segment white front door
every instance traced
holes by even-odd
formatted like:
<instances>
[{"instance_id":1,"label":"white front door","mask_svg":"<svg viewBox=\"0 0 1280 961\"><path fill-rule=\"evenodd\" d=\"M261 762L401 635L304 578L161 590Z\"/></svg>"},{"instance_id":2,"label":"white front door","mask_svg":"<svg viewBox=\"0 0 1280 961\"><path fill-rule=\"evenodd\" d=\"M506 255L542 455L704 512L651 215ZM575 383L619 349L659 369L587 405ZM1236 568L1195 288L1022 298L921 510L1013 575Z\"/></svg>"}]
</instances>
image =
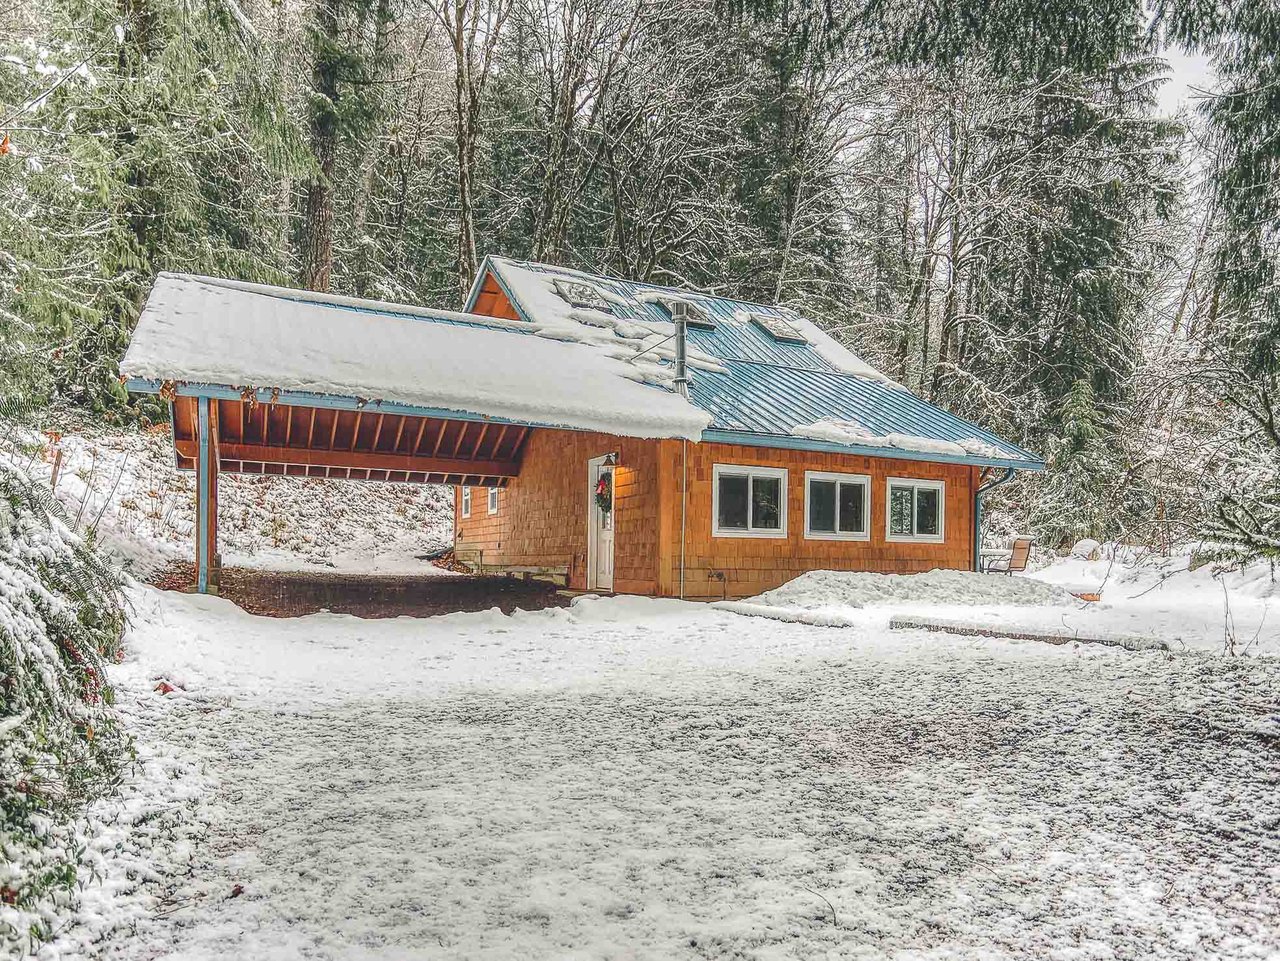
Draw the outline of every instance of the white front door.
<instances>
[{"instance_id":1,"label":"white front door","mask_svg":"<svg viewBox=\"0 0 1280 961\"><path fill-rule=\"evenodd\" d=\"M588 545L587 590L613 591L615 509L613 502L614 467L605 463L606 458L602 456L588 461Z\"/></svg>"}]
</instances>

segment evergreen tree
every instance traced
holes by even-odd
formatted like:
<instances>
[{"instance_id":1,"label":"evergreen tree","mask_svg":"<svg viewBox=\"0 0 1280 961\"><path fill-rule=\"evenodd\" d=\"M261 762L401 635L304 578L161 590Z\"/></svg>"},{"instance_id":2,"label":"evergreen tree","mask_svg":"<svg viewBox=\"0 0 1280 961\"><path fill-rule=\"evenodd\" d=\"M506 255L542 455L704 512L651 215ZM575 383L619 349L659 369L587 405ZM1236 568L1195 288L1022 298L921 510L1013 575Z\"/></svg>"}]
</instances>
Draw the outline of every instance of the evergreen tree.
<instances>
[{"instance_id":1,"label":"evergreen tree","mask_svg":"<svg viewBox=\"0 0 1280 961\"><path fill-rule=\"evenodd\" d=\"M245 72L259 41L234 7L191 9L175 0L131 0L117 8L58 0L50 11L52 29L65 40L49 71L28 71L25 101L8 120L9 155L1 157L8 188L36 215L9 225L26 262L15 266L9 293L27 324L43 328L36 338L51 346L48 389L59 399L107 416L116 416L126 398L114 372L151 281L159 270L181 270L254 279L280 278L282 226L270 216L271 172L291 163L292 145L269 79Z\"/></svg>"},{"instance_id":2,"label":"evergreen tree","mask_svg":"<svg viewBox=\"0 0 1280 961\"><path fill-rule=\"evenodd\" d=\"M335 231L335 198L339 188L339 159L348 158L346 185L358 221L346 225L355 229L357 241L363 241L372 174L369 157L388 108L379 88L394 67L388 36L393 21L389 0L314 0L309 9L306 31L311 60L311 82L307 94L306 110L310 151L315 164L304 183L298 242L300 258L299 280L304 288L329 291L334 273ZM367 263L363 271L357 271L355 286L363 290L369 287Z\"/></svg>"},{"instance_id":3,"label":"evergreen tree","mask_svg":"<svg viewBox=\"0 0 1280 961\"><path fill-rule=\"evenodd\" d=\"M1210 382L1213 394L1228 411L1227 429L1234 442L1224 459L1216 500L1205 533L1228 544L1240 557L1280 556L1280 515L1276 508L1280 482L1280 187L1280 23L1273 4L1231 0L1219 4L1161 3L1160 20L1172 38L1190 48L1212 53L1220 88L1203 107L1212 164L1212 202L1218 221L1213 248L1213 273L1204 326L1200 369L1192 374L1199 383Z\"/></svg>"}]
</instances>

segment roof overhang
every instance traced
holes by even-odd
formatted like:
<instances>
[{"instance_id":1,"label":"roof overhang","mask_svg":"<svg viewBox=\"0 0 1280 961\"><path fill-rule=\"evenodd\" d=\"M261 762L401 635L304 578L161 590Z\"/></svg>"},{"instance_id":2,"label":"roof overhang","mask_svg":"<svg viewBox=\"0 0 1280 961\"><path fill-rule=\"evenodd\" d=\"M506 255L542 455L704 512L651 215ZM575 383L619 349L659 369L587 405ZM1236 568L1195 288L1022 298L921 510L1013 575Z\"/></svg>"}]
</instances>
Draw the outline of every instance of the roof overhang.
<instances>
[{"instance_id":1,"label":"roof overhang","mask_svg":"<svg viewBox=\"0 0 1280 961\"><path fill-rule=\"evenodd\" d=\"M1040 471L1046 468L1045 462L1039 460L1005 459L970 455L962 456L892 447L884 447L865 445L845 445L788 435L777 435L718 429L708 429L703 432L702 441L772 448L802 450L938 463L950 463L971 466L1033 471Z\"/></svg>"},{"instance_id":2,"label":"roof overhang","mask_svg":"<svg viewBox=\"0 0 1280 961\"><path fill-rule=\"evenodd\" d=\"M248 400L252 394L254 403L359 411L368 411L471 422L483 422L531 427L563 428L554 424L483 415L472 412L339 395L303 391L268 388L247 389L225 385L202 383L170 382L147 378L130 377L125 379L124 385L130 393L147 394L169 394L181 397L205 397L223 400Z\"/></svg>"}]
</instances>

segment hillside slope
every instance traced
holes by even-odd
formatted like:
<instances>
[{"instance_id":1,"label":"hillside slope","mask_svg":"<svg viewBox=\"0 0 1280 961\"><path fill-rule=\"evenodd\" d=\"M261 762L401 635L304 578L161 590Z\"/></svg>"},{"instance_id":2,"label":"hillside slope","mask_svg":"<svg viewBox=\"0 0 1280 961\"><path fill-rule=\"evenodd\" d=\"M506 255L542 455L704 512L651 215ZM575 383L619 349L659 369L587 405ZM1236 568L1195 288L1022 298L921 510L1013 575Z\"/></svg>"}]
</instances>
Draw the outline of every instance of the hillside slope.
<instances>
[{"instance_id":1,"label":"hillside slope","mask_svg":"<svg viewBox=\"0 0 1280 961\"><path fill-rule=\"evenodd\" d=\"M421 556L452 544L453 504L450 488L302 478L223 475L219 483L219 540L224 565L275 570L306 569L374 573L432 573L440 571ZM77 525L95 529L102 549L139 577L151 577L172 563L191 560L195 513L194 474L175 469L168 433L156 432L63 437L55 441L63 453L55 492ZM52 444L25 465L34 476L52 480Z\"/></svg>"}]
</instances>

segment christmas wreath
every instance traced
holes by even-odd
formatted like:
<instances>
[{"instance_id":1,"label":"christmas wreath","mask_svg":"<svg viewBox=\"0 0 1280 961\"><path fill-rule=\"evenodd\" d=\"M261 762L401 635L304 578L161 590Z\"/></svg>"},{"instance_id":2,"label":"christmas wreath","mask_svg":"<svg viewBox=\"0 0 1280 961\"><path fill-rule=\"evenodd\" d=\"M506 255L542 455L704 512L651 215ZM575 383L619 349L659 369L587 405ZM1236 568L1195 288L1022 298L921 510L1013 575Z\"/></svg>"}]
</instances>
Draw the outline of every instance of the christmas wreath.
<instances>
[{"instance_id":1,"label":"christmas wreath","mask_svg":"<svg viewBox=\"0 0 1280 961\"><path fill-rule=\"evenodd\" d=\"M609 513L612 509L612 472L601 473L595 488L595 502L598 508L604 513Z\"/></svg>"}]
</instances>

